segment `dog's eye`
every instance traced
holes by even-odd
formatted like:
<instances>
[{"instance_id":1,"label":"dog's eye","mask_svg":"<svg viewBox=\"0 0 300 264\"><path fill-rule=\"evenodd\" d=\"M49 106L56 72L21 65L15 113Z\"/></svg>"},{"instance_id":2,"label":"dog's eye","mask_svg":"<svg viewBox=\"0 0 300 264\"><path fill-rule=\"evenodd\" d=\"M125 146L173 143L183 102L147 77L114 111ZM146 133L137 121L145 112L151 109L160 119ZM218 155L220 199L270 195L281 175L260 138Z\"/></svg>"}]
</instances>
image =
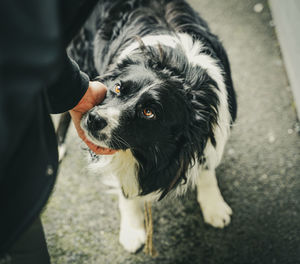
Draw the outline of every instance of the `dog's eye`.
<instances>
[{"instance_id":1,"label":"dog's eye","mask_svg":"<svg viewBox=\"0 0 300 264\"><path fill-rule=\"evenodd\" d=\"M142 114L143 112L143 116L148 119L152 119L155 118L155 114L153 110L149 108L144 108Z\"/></svg>"},{"instance_id":2,"label":"dog's eye","mask_svg":"<svg viewBox=\"0 0 300 264\"><path fill-rule=\"evenodd\" d=\"M119 84L115 84L114 89L114 90L118 95L121 91L121 85Z\"/></svg>"}]
</instances>

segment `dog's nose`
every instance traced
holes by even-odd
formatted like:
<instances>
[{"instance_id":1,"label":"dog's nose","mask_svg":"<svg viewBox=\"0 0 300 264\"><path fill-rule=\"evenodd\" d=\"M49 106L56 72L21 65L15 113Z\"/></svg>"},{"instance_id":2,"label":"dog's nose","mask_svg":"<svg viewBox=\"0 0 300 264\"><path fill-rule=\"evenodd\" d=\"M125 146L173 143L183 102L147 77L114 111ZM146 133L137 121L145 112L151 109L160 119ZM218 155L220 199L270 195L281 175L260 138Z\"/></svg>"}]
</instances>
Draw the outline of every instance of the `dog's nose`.
<instances>
[{"instance_id":1,"label":"dog's nose","mask_svg":"<svg viewBox=\"0 0 300 264\"><path fill-rule=\"evenodd\" d=\"M107 126L107 123L105 119L101 117L98 113L92 112L90 113L89 113L87 121L88 128L91 130L100 130Z\"/></svg>"}]
</instances>

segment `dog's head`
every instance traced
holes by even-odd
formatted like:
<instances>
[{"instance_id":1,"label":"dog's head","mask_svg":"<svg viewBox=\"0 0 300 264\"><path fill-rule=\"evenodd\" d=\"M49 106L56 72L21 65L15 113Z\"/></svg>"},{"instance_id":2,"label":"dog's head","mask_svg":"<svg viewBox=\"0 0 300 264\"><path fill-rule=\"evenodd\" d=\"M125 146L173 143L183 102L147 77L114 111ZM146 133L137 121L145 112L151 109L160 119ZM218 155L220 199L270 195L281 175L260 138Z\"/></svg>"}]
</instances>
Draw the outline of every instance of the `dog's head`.
<instances>
[{"instance_id":1,"label":"dog's head","mask_svg":"<svg viewBox=\"0 0 300 264\"><path fill-rule=\"evenodd\" d=\"M203 151L208 138L214 143L213 128L217 120L218 98L214 91L216 84L207 74L204 70L199 67L190 65L184 53L179 49L175 51L170 48L163 47L144 47L142 51L124 59L109 72L100 79L108 88L107 95L103 102L89 111L82 120L82 126L90 140L97 145L107 148L121 150L130 149L138 163L137 174L140 187L140 194L144 195L154 191L162 191L162 196L184 179L186 171L196 158L203 159Z\"/></svg>"}]
</instances>

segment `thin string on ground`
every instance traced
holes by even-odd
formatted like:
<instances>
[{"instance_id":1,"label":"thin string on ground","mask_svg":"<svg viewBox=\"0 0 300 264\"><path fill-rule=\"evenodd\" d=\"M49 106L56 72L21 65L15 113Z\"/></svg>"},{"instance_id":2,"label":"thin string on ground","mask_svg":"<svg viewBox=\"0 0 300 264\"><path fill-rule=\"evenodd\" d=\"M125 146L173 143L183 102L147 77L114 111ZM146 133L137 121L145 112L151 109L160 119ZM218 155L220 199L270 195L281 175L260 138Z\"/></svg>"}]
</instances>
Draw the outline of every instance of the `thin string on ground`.
<instances>
[{"instance_id":1,"label":"thin string on ground","mask_svg":"<svg viewBox=\"0 0 300 264\"><path fill-rule=\"evenodd\" d=\"M152 257L156 257L158 254L153 245L153 223L152 216L151 203L149 202L145 202L144 205L145 219L145 223L146 233L147 237L144 249L144 252Z\"/></svg>"}]
</instances>

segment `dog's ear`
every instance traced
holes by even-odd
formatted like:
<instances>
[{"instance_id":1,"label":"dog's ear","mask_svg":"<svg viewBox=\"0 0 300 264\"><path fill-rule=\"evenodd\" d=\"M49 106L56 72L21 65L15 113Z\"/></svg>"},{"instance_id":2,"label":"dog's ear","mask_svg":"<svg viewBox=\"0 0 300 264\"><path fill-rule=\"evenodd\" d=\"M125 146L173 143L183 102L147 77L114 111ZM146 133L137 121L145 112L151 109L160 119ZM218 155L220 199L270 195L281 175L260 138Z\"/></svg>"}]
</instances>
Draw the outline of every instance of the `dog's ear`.
<instances>
[{"instance_id":1,"label":"dog's ear","mask_svg":"<svg viewBox=\"0 0 300 264\"><path fill-rule=\"evenodd\" d=\"M217 83L208 75L206 71L200 68L194 67L188 72L186 80L188 88L185 89L187 101L189 102L190 111L191 115L190 128L186 131L189 131L191 138L198 137L210 139L213 145L215 145L214 130L214 126L218 125L218 114L219 104L218 87Z\"/></svg>"},{"instance_id":2,"label":"dog's ear","mask_svg":"<svg viewBox=\"0 0 300 264\"><path fill-rule=\"evenodd\" d=\"M178 154L178 160L175 159L175 163L177 166L175 167L176 173L173 178L168 185L164 190L163 189L158 201L162 200L168 193L178 185L181 183L184 184L188 181L187 180L186 174L189 167L190 166L191 166L194 161L194 157L193 153L188 153L185 148L184 150L182 147Z\"/></svg>"},{"instance_id":3,"label":"dog's ear","mask_svg":"<svg viewBox=\"0 0 300 264\"><path fill-rule=\"evenodd\" d=\"M172 189L174 188L184 180L185 183L186 179L186 174L189 168L193 166L196 160L201 164L206 162L203 152L209 138L211 142L216 147L216 142L213 131L215 125L218 125L218 110L219 100L216 91L218 89L216 84L212 79L208 78L209 79L198 79L198 83L196 82L194 88L186 90L186 95L189 108L189 119L187 123L187 127L181 130L182 132L175 140L177 141L176 145L181 147L177 151L177 156L173 157L173 167L176 171L168 187L164 189L159 199L160 200Z\"/></svg>"},{"instance_id":4,"label":"dog's ear","mask_svg":"<svg viewBox=\"0 0 300 264\"><path fill-rule=\"evenodd\" d=\"M138 162L138 177L139 183L141 190L141 195L146 195L152 192L160 191L161 193L159 200L166 196L168 192L182 182L186 182L186 172L191 162L192 158L183 150L184 146L177 146L175 144L167 146L168 145L158 147L156 146L151 147L144 151L133 151L134 156ZM159 148L165 148L162 150Z\"/></svg>"},{"instance_id":5,"label":"dog's ear","mask_svg":"<svg viewBox=\"0 0 300 264\"><path fill-rule=\"evenodd\" d=\"M173 172L173 177L169 184L162 192L159 200L163 199L168 193L178 185L187 181L186 174L189 168L193 166L197 160L199 164L205 163L205 158L203 152L209 138L215 147L216 143L213 131L213 126L217 124L217 106L219 102L217 98L211 101L209 107L203 100L203 93L199 90L192 90L187 96L189 97L190 107L189 111L190 113L187 127L183 129L183 133L176 137L175 140L177 141L176 145L180 146L176 152L177 154L173 159L170 172L172 174Z\"/></svg>"}]
</instances>

